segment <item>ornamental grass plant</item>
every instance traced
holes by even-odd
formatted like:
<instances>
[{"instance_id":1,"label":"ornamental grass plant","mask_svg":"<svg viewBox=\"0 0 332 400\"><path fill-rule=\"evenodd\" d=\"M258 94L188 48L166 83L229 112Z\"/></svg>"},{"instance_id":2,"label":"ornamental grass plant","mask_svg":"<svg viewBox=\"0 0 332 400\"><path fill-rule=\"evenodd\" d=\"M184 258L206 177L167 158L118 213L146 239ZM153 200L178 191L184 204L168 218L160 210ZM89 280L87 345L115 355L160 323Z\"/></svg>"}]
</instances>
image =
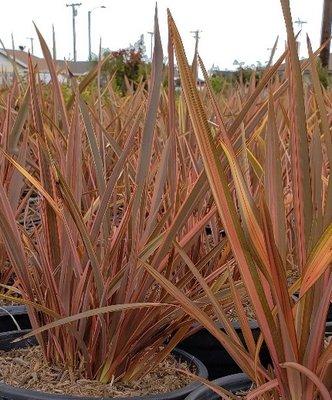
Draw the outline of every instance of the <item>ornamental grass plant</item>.
<instances>
[{"instance_id":1,"label":"ornamental grass plant","mask_svg":"<svg viewBox=\"0 0 332 400\"><path fill-rule=\"evenodd\" d=\"M114 379L135 380L146 374L167 356L180 340L192 330L192 321L140 264L140 259L152 263L156 269L209 311L208 299L191 275L182 259L169 249L175 237L198 264L207 281L214 281L220 267L230 255L229 247L220 235L207 235L205 228L210 221L216 227L217 219L208 185L202 178L202 166L194 144L177 128L180 124L185 130L189 123L185 114L181 114L183 103L176 108L174 87L162 88L163 58L157 17L155 23L155 46L151 77L134 90L128 86L127 94L123 95L113 89L111 80L102 87L95 84L105 60L101 60L90 73L79 82L72 75L70 85L71 91L65 100L56 68L42 35L36 30L52 79L48 85L40 81L37 68L30 58L28 75L25 80L17 74L13 83L2 92L2 140L1 145L0 228L2 239L15 281L10 288L4 279L0 296L3 300L19 302L27 306L33 331L48 362L70 369L84 368L85 377L107 383ZM32 198L34 213L39 217L27 223ZM231 304L229 292L220 293L220 301ZM41 332L42 327L51 323L52 329ZM89 98L83 98L88 87Z\"/></svg>"},{"instance_id":2,"label":"ornamental grass plant","mask_svg":"<svg viewBox=\"0 0 332 400\"><path fill-rule=\"evenodd\" d=\"M0 232L15 280L13 287L3 286L5 290L16 291L20 302L27 305L33 331L48 361L74 369L83 364L86 377L108 382L114 379L133 380L145 374L167 355L181 339L197 329L192 322L197 321L214 335L257 386L246 398L298 400L331 399L331 343L324 340L326 317L332 294L332 184L330 173L332 159L331 122L331 89L321 87L315 59L320 50L313 51L308 37L309 59L299 62L288 0L281 0L288 37L287 48L274 64L271 59L259 80L253 74L249 82L237 82L215 94L202 60L196 53L192 65L188 63L175 22L169 12L168 66L164 66L157 16L155 20L155 43L151 74L135 88L129 84L124 96L113 89L111 80L103 86L91 84L100 78L103 60L81 81L71 77L69 98L64 99L57 72L43 37L38 35L52 79L48 86L39 81L36 66L30 61L27 83L17 76L13 84L1 93L1 121ZM40 218L27 228L21 218L31 197L36 199L34 206ZM259 351L264 340L270 352L272 365L266 369L260 362ZM255 342L249 324L248 313L256 317L262 336ZM178 93L174 88L175 54L182 87ZM245 341L241 341L232 324L234 313L240 323ZM195 83L199 68L204 77L205 88L198 90ZM234 398L231 393L207 383L225 399ZM310 83L303 84L302 74L309 71ZM10 292L0 297L11 301ZM168 85L161 86L166 74ZM89 97L83 96L88 87Z\"/></svg>"},{"instance_id":3,"label":"ornamental grass plant","mask_svg":"<svg viewBox=\"0 0 332 400\"><path fill-rule=\"evenodd\" d=\"M182 306L192 316L215 336L257 387L248 394L246 398L301 400L330 399L332 391L331 369L332 343L325 340L325 326L332 293L331 263L332 259L332 184L330 172L332 158L331 125L331 101L330 90L325 90L320 84L315 57L319 52L314 53L307 38L309 58L303 62L299 61L288 0L281 0L288 38L288 47L274 65L270 65L257 83L254 77L247 87L239 86L236 91L235 101L243 104L241 110L230 118L225 117L233 109L228 105L226 115L223 96L216 96L209 84L208 78L202 59L195 55L206 81L207 87L203 96L197 90L192 70L187 60L178 30L170 13L168 17L171 43L175 50L185 101L204 169L234 260L232 268L226 264L222 275L230 288L237 317L246 343L241 342L224 307L219 303L214 285L207 282L197 269L195 263L180 244L174 243L175 250L186 263L210 300L215 318L211 317L172 283L145 261L141 263ZM255 343L248 321L242 295L234 285L238 278L243 282L253 311L261 331L261 338ZM264 340L269 350L272 362L271 368L266 369L260 364L259 351ZM206 383L225 399L236 398L231 393ZM310 69L310 84L303 86L302 73ZM281 65L285 66L284 79L280 80L278 75ZM225 332L219 330L216 320L223 325ZM250 93L243 101L244 92Z\"/></svg>"}]
</instances>

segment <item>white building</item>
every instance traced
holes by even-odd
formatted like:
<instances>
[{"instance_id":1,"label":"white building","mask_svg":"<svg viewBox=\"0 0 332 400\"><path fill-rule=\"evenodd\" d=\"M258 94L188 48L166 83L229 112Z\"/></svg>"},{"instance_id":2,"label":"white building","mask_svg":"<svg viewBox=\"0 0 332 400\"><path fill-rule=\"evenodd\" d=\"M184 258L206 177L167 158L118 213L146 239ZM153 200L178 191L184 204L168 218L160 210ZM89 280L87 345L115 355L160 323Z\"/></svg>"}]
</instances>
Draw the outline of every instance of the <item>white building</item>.
<instances>
[{"instance_id":1,"label":"white building","mask_svg":"<svg viewBox=\"0 0 332 400\"><path fill-rule=\"evenodd\" d=\"M12 79L14 68L19 75L24 76L28 73L28 61L29 55L27 52L19 50L0 49L0 84ZM69 75L68 70L75 76L80 76L85 75L90 71L94 64L94 62L82 61L73 62L75 61L56 60L55 64L58 74L59 79L63 81L67 80ZM50 74L45 59L30 55L33 65L36 66L41 80L46 83L50 81Z\"/></svg>"}]
</instances>

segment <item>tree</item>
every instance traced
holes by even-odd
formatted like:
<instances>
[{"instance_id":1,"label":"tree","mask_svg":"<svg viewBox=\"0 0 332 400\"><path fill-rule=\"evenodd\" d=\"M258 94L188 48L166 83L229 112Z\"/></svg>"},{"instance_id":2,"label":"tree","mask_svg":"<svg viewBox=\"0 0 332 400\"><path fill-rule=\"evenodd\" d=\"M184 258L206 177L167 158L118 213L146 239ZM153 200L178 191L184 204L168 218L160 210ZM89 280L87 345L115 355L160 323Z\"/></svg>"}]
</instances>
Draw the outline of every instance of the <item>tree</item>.
<instances>
[{"instance_id":1,"label":"tree","mask_svg":"<svg viewBox=\"0 0 332 400\"><path fill-rule=\"evenodd\" d=\"M134 88L141 79L145 79L148 67L146 62L144 38L142 34L140 39L132 45L127 48L116 50L118 51L112 51L109 49L103 49L103 56L106 57L111 53L111 57L109 59L104 65L101 72L108 78L114 75L115 88L123 94L127 92L128 88L126 82L126 78Z\"/></svg>"},{"instance_id":2,"label":"tree","mask_svg":"<svg viewBox=\"0 0 332 400\"><path fill-rule=\"evenodd\" d=\"M226 81L225 80L221 75L215 75L215 74L210 77L210 79L211 85L215 93L217 93L217 94L221 92Z\"/></svg>"},{"instance_id":3,"label":"tree","mask_svg":"<svg viewBox=\"0 0 332 400\"><path fill-rule=\"evenodd\" d=\"M145 80L149 67L145 51L144 37L142 34L138 41L128 47L114 51L107 48L102 49L102 57L104 58L110 55L109 59L105 62L102 68L102 75L103 81L107 80L113 76L114 81L114 85L117 90L123 94L127 93L128 87L128 82L135 88L138 82ZM97 56L94 55L93 59L97 60Z\"/></svg>"}]
</instances>

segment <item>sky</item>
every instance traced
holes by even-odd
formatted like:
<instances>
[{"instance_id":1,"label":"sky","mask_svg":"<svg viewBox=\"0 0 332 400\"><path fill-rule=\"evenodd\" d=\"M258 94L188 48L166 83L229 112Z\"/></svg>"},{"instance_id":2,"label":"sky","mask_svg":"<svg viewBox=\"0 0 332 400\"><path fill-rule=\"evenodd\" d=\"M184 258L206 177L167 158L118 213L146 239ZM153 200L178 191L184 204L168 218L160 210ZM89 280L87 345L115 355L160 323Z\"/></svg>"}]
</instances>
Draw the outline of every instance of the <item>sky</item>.
<instances>
[{"instance_id":1,"label":"sky","mask_svg":"<svg viewBox=\"0 0 332 400\"><path fill-rule=\"evenodd\" d=\"M269 55L269 49L273 46L275 39L279 35L278 55L285 48L285 29L279 0L158 0L159 21L165 55L167 51L167 27L166 8L170 9L180 32L189 60L193 55L195 41L191 31L200 30L199 52L207 68L213 65L223 69L234 69L233 61L237 60L248 65L267 62ZM72 2L81 2L76 19L77 43L77 55L79 60L86 60L88 56L88 11L101 5L107 6L105 9L94 9L92 13L92 51L98 53L99 37L102 41L102 47L114 50L126 47L139 39L140 35L144 34L146 42L147 56L150 56L150 37L147 32L153 30L153 20L155 0L76 0ZM41 56L41 52L32 22L34 21L51 48L52 44L52 24L54 24L56 34L57 58L73 58L72 32L72 16L71 7L67 7L64 0L1 0L1 15L0 36L6 48L11 48L11 33L13 33L16 49L20 45L26 46L27 51L30 47L29 37L34 37L34 55ZM300 52L301 58L306 56L305 34L308 33L314 49L319 46L323 0L290 0L293 20L300 19L307 22L302 28ZM293 26L298 32L298 25Z\"/></svg>"}]
</instances>

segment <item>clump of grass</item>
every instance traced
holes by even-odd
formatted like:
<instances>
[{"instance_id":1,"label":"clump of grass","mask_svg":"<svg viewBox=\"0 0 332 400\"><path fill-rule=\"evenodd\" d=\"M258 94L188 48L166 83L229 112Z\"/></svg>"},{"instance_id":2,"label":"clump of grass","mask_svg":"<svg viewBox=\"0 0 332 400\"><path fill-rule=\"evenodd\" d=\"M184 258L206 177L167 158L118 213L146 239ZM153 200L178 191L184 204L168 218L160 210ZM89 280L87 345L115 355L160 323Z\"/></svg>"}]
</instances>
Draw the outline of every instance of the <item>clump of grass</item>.
<instances>
[{"instance_id":1,"label":"clump of grass","mask_svg":"<svg viewBox=\"0 0 332 400\"><path fill-rule=\"evenodd\" d=\"M186 58L181 39L173 19L169 12L169 28L177 59L186 104L208 182L236 264L236 269L244 284L261 330L261 339L255 344L240 294L234 284L234 270L226 270L223 275L230 286L237 316L245 338L245 344L241 343L223 307L219 304L214 285L208 284L183 248L175 244L175 251L183 258L210 300L215 317L224 325L225 333L219 330L214 320L161 274L148 264L144 266L191 316L196 319L215 336L258 387L251 392L248 398L299 399L329 399L331 387L329 359L331 347L324 344L326 318L332 295L332 222L332 184L330 172L332 158L331 133L328 117L331 106L327 92L321 87L314 54L308 38L309 61L301 65L298 58L289 4L289 0L281 0L288 37L288 48L275 64L266 70L260 80L239 88L235 96L237 102L241 102L241 94L247 89L251 95L242 103L242 108L230 122L225 118L223 109L207 79L207 93L205 97L200 95ZM267 370L260 365L258 353L264 339L269 350L273 369ZM312 85L304 92L301 71L310 65ZM287 65L285 80L273 79L285 57ZM229 392L207 384L224 398L234 398ZM288 274L290 270L297 271L289 286ZM294 302L292 295L298 291L300 297ZM203 73L207 77L203 63L199 60Z\"/></svg>"},{"instance_id":2,"label":"clump of grass","mask_svg":"<svg viewBox=\"0 0 332 400\"><path fill-rule=\"evenodd\" d=\"M181 339L192 330L192 320L155 281L140 264L147 261L196 301L206 302L206 298L194 281L181 258L171 250L173 240L177 240L191 255L208 281L213 281L215 272L230 255L219 253L226 245L220 235L207 236L204 228L210 223L217 232L216 208L211 207L211 197L194 143L180 132L179 125L189 123L175 102L174 89L162 87L163 71L163 56L156 17L154 58L148 84L143 82L123 96L108 83L103 87L93 84L106 59L101 60L80 83L74 78L65 86L59 82L56 69L44 39L37 31L52 80L46 85L39 81L37 69L30 58L28 79L25 83L18 77L2 96L18 106L18 112L9 103L1 111L1 121L11 121L3 137L1 150L2 168L0 191L1 233L15 279L15 286L21 297L19 301L27 305L33 331L48 361L72 369L84 365L84 376L108 382L114 377L126 381L138 379L166 357ZM38 218L27 226L27 218L30 214L29 201L34 198L33 208ZM1 294L2 299L13 300L12 296ZM84 91L89 87L89 97L83 98ZM230 299L224 295L225 304Z\"/></svg>"}]
</instances>

